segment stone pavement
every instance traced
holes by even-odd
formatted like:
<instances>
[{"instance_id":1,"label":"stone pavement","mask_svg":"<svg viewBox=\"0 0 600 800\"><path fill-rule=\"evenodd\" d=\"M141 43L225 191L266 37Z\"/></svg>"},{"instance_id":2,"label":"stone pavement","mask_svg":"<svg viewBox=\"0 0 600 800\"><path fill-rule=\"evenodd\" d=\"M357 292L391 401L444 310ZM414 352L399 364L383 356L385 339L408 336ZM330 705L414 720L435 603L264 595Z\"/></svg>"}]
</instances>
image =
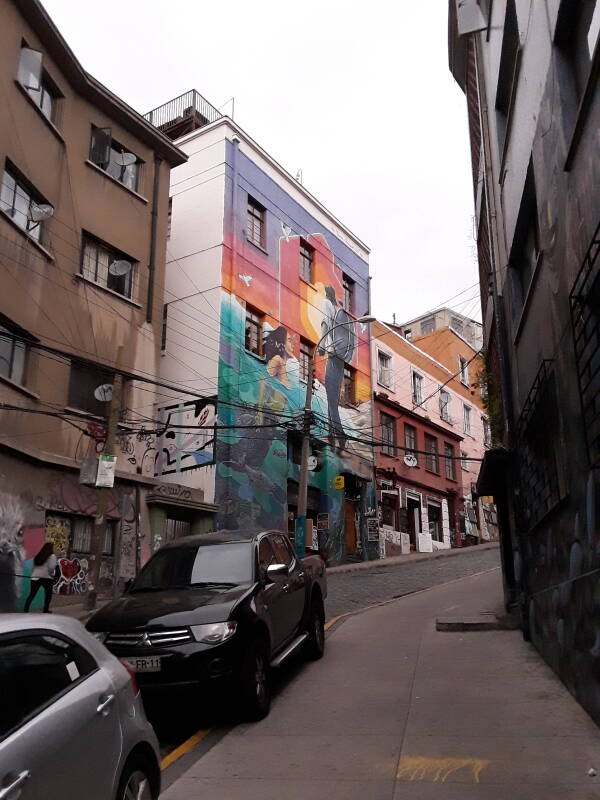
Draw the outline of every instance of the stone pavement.
<instances>
[{"instance_id":1,"label":"stone pavement","mask_svg":"<svg viewBox=\"0 0 600 800\"><path fill-rule=\"evenodd\" d=\"M269 718L259 723L236 726L165 791L162 800L269 800L284 797L288 800L458 800L599 800L600 776L587 776L591 766L600 773L600 732L518 631L437 632L435 617L493 611L502 604L499 568L401 598L344 619L330 630L324 660L305 665L275 699Z\"/></svg>"}]
</instances>

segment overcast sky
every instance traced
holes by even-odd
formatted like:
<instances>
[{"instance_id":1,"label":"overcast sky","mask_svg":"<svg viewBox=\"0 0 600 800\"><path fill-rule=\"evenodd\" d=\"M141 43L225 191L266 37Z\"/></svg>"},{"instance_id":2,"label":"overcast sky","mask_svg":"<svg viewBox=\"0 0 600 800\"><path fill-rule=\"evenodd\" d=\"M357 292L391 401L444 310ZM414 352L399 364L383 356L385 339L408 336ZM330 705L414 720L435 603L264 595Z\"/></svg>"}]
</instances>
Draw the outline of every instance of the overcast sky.
<instances>
[{"instance_id":1,"label":"overcast sky","mask_svg":"<svg viewBox=\"0 0 600 800\"><path fill-rule=\"evenodd\" d=\"M356 3L333 0L274 0L214 2L191 0L106 0L100 5L70 0L45 0L46 8L85 68L142 114L193 87L225 113L232 113L228 98L235 97L235 121L293 175L301 167L304 185L371 248L372 309L380 318L406 321L463 292L448 304L471 317L480 318L477 286L477 268L472 237L472 198L465 98L447 68L447 1L441 0L391 3L387 0Z\"/></svg>"}]
</instances>

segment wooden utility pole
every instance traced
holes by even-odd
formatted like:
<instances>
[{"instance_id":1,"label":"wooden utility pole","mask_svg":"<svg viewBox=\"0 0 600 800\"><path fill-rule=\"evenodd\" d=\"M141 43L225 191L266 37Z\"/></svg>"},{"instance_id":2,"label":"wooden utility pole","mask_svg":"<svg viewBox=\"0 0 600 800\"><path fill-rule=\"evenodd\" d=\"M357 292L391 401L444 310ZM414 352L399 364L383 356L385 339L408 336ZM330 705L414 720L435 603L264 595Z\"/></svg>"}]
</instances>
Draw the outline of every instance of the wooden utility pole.
<instances>
[{"instance_id":1,"label":"wooden utility pole","mask_svg":"<svg viewBox=\"0 0 600 800\"><path fill-rule=\"evenodd\" d=\"M101 563L107 525L106 511L107 511L109 489L105 487L98 487L96 498L96 514L92 537L89 569L88 574L87 610L92 610L96 608ZM104 449L104 454L111 455L115 445L121 407L122 386L123 380L121 373L115 373L113 381L112 394L107 423L107 432ZM117 366L120 362L121 348L120 346L117 357Z\"/></svg>"}]
</instances>

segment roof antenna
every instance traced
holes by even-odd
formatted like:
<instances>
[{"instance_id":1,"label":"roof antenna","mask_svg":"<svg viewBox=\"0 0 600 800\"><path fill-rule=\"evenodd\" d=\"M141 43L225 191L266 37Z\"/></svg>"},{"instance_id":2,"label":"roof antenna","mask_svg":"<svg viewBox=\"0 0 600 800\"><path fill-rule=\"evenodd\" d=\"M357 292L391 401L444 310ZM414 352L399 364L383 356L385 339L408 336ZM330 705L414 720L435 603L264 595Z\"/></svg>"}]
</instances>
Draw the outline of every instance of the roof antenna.
<instances>
[{"instance_id":1,"label":"roof antenna","mask_svg":"<svg viewBox=\"0 0 600 800\"><path fill-rule=\"evenodd\" d=\"M395 311L392 316L393 320L393 325L396 325L396 316Z\"/></svg>"}]
</instances>

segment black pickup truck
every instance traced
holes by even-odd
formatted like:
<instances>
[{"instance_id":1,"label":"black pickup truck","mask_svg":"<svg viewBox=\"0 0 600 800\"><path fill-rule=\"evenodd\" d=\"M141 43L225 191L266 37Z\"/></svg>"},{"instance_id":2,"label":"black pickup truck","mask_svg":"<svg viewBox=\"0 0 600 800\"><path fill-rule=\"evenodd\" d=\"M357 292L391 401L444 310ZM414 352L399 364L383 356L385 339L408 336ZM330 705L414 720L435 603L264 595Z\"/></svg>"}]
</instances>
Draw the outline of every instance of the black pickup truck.
<instances>
[{"instance_id":1,"label":"black pickup truck","mask_svg":"<svg viewBox=\"0 0 600 800\"><path fill-rule=\"evenodd\" d=\"M108 604L91 617L86 626L109 650L135 670L141 691L179 687L213 688L215 684L226 683L236 691L247 718L260 719L268 713L270 705L269 669L277 666L302 645L310 658L319 659L324 653L324 600L326 596L325 564L318 554L297 559L287 534L277 531L222 532L184 537L161 548L151 557L122 597Z\"/></svg>"}]
</instances>

